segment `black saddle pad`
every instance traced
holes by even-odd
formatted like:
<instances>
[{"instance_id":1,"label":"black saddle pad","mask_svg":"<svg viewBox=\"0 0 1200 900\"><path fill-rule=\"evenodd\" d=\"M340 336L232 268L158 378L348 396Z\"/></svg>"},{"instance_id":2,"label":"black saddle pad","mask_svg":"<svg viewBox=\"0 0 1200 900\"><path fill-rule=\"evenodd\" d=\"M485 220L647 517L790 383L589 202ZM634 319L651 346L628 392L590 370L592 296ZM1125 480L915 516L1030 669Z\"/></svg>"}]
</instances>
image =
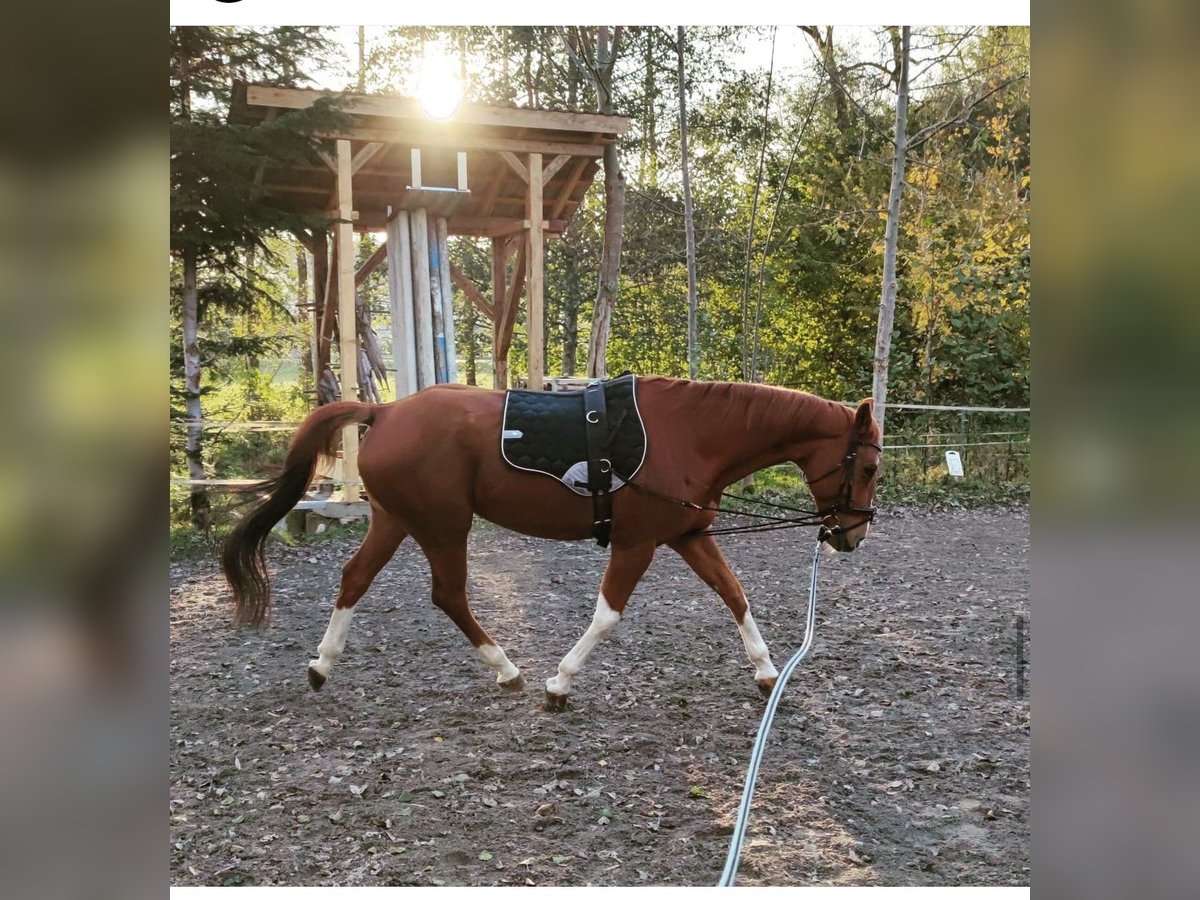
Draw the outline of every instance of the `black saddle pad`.
<instances>
[{"instance_id":1,"label":"black saddle pad","mask_svg":"<svg viewBox=\"0 0 1200 900\"><path fill-rule=\"evenodd\" d=\"M506 462L517 469L545 474L559 480L577 493L587 495L587 447L583 390L560 392L511 390L507 392L500 451ZM644 462L646 451L646 435L636 397L636 375L625 375L604 382L607 432L605 440L605 457L611 461L614 475L612 490L633 478Z\"/></svg>"}]
</instances>

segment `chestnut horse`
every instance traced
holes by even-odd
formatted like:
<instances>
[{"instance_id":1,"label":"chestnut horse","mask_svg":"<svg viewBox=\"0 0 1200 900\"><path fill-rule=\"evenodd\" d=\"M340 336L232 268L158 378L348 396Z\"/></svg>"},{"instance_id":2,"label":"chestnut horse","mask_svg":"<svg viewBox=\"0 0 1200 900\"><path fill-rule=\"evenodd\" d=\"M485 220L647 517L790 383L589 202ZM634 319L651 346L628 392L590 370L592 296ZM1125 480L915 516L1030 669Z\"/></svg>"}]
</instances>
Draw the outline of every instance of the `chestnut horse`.
<instances>
[{"instance_id":1,"label":"chestnut horse","mask_svg":"<svg viewBox=\"0 0 1200 900\"><path fill-rule=\"evenodd\" d=\"M475 515L522 534L557 540L582 540L592 537L592 501L543 476L509 467L498 452L505 392L442 384L387 405L338 402L316 409L295 432L281 475L261 485L270 495L235 526L222 549L222 567L233 592L238 622L260 626L269 613L269 589L263 549L271 529L305 494L319 454L331 455L342 428L355 423L370 425L359 454L359 469L372 511L367 537L345 566L329 626L307 671L311 688L320 690L345 645L354 606L406 537L411 536L425 553L432 571L432 601L463 631L502 688L522 690L524 677L470 611L467 595L467 538ZM810 394L770 386L646 377L636 380L647 440L646 459L633 484L614 491L610 559L601 584L592 622L546 683L546 705L563 709L575 678L593 649L611 632L659 546L667 544L722 598L734 617L760 689L768 694L778 676L740 585L707 528L715 518L718 505L723 489L759 469L790 460L800 467L832 533L827 539L835 551L853 551L868 533L880 460L880 432L867 399L855 411Z\"/></svg>"}]
</instances>

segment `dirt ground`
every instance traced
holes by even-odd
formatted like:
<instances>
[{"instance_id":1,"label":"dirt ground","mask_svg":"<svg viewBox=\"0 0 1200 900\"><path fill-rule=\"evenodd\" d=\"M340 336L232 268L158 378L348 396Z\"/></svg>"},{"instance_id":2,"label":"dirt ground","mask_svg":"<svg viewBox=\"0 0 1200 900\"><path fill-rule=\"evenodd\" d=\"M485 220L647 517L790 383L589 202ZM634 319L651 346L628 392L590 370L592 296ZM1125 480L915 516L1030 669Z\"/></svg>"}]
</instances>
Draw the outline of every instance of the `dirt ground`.
<instances>
[{"instance_id":1,"label":"dirt ground","mask_svg":"<svg viewBox=\"0 0 1200 900\"><path fill-rule=\"evenodd\" d=\"M533 540L483 524L472 533L470 592L474 613L527 676L524 694L503 693L456 627L429 603L429 574L418 547L407 541L358 606L346 652L321 693L310 692L304 672L326 625L341 567L356 545L344 539L271 551L276 608L267 632L236 631L215 562L172 563L171 881L176 884L509 885L713 885L720 876L754 736L764 707L730 613L671 550L662 548L610 640L597 649L579 677L567 712L542 711L542 684L589 622L607 553L592 545ZM737 884L1023 885L1029 882L1029 701L1024 694L1029 584L1027 510L964 512L886 511L859 552L822 561L815 646L788 683L760 775ZM802 641L811 534L806 530L721 538L779 668Z\"/></svg>"}]
</instances>

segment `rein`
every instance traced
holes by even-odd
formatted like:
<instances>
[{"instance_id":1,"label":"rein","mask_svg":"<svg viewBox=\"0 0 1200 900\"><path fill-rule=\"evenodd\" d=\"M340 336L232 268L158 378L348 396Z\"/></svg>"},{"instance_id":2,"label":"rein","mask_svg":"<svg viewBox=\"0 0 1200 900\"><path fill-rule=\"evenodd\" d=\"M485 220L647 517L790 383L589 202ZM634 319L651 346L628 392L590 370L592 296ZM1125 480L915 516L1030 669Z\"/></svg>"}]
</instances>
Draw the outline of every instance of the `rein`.
<instances>
[{"instance_id":1,"label":"rein","mask_svg":"<svg viewBox=\"0 0 1200 900\"><path fill-rule=\"evenodd\" d=\"M840 471L843 475L841 491L832 505L819 509L792 506L764 500L746 495L723 491L720 497L737 500L797 514L792 516L782 516L718 506L706 506L668 495L632 481L628 485L643 493L692 510L722 513L762 520L751 524L708 528L699 533L713 535L762 532L805 527L822 527L821 540L858 528L874 520L877 507L855 507L851 500L852 478L859 446L872 447L882 452L882 447L874 442L855 440L850 445L843 461L814 480L804 479L810 488ZM864 516L863 520L846 529L837 517L840 512ZM831 517L836 522L832 527L827 523Z\"/></svg>"}]
</instances>

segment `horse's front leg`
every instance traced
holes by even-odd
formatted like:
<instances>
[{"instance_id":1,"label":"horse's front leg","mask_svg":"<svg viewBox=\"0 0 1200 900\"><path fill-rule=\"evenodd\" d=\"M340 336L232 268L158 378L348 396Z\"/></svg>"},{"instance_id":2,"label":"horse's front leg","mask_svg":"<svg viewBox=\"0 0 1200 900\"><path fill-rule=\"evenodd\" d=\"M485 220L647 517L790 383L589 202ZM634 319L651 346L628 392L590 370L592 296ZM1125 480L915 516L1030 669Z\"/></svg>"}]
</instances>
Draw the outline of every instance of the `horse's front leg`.
<instances>
[{"instance_id":1,"label":"horse's front leg","mask_svg":"<svg viewBox=\"0 0 1200 900\"><path fill-rule=\"evenodd\" d=\"M654 543L623 547L613 546L610 561L603 578L592 621L586 631L558 665L557 674L546 682L546 708L553 711L564 710L571 690L572 682L595 647L609 635L619 620L628 600L653 558L656 548Z\"/></svg>"},{"instance_id":2,"label":"horse's front leg","mask_svg":"<svg viewBox=\"0 0 1200 900\"><path fill-rule=\"evenodd\" d=\"M729 567L712 535L699 534L668 543L702 579L719 594L734 616L749 659L755 668L755 679L760 691L769 696L779 675L771 660L768 648L760 633L750 612L745 593L740 583Z\"/></svg>"}]
</instances>

